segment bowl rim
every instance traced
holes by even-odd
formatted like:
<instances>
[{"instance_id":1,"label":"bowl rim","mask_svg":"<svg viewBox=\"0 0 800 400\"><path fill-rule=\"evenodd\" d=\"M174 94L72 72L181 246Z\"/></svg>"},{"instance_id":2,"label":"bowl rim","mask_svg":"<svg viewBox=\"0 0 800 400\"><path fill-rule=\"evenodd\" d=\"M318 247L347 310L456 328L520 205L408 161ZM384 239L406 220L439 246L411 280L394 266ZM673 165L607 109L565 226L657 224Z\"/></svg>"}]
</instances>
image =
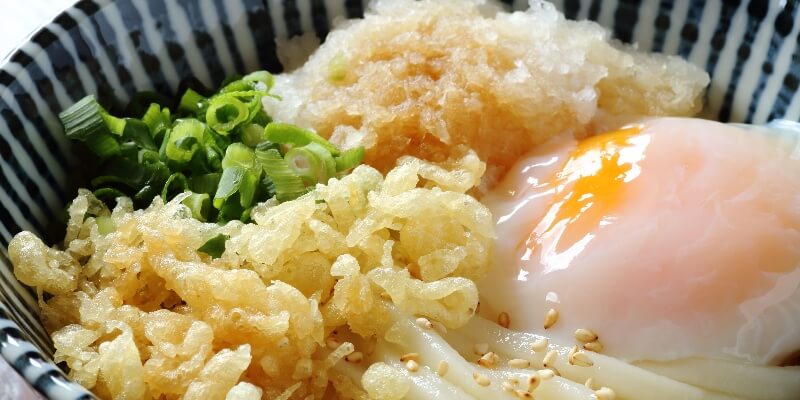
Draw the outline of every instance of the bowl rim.
<instances>
[{"instance_id":1,"label":"bowl rim","mask_svg":"<svg viewBox=\"0 0 800 400\"><path fill-rule=\"evenodd\" d=\"M58 30L66 32L70 29L60 25L59 20L66 17L73 19L75 27L99 11L104 7L113 4L113 0L78 0L70 6L63 7L54 15L31 31L16 45L0 59L0 97L6 92L16 79L14 75L29 65L44 51L47 46L61 37L51 29L56 26ZM44 37L46 31L50 33L54 39L50 40ZM74 15L77 10L80 15Z\"/></svg>"}]
</instances>

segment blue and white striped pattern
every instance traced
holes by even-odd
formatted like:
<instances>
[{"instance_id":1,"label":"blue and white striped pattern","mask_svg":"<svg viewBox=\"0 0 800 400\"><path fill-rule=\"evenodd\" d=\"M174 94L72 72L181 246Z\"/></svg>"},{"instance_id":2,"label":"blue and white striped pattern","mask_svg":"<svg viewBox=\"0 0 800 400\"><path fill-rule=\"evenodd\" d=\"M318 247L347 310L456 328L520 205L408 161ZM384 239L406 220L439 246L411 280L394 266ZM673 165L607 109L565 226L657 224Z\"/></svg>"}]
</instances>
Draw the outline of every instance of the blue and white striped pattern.
<instances>
[{"instance_id":1,"label":"blue and white striped pattern","mask_svg":"<svg viewBox=\"0 0 800 400\"><path fill-rule=\"evenodd\" d=\"M87 166L62 136L56 114L88 93L95 93L103 104L125 104L135 91L152 90L174 97L184 79L192 76L210 88L219 84L226 76L264 68L274 72L282 69L274 50L274 37L292 37L309 31L324 39L334 18L362 16L365 0L117 0L82 0L36 34L0 67L0 300L0 348L4 357L44 394L52 398L71 399L88 395L65 383L53 365L44 361L53 348L37 317L35 295L15 280L8 263L6 246L13 235L23 229L42 234L52 242L60 240L59 220L65 203L73 197ZM705 115L718 119L761 123L775 118L800 119L800 62L798 1L734 0L704 1L674 0L554 0L570 19L593 19L608 27L619 40L638 43L639 48L679 55L708 70L712 76ZM527 0L502 0L516 9L527 8Z\"/></svg>"},{"instance_id":2,"label":"blue and white striped pattern","mask_svg":"<svg viewBox=\"0 0 800 400\"><path fill-rule=\"evenodd\" d=\"M75 383L70 381L64 376L63 372L45 358L37 348L27 341L23 333L9 318L7 307L0 303L0 348L0 353L26 380L32 384L49 399L60 400L71 400L76 399L85 400L94 398L86 389Z\"/></svg>"}]
</instances>

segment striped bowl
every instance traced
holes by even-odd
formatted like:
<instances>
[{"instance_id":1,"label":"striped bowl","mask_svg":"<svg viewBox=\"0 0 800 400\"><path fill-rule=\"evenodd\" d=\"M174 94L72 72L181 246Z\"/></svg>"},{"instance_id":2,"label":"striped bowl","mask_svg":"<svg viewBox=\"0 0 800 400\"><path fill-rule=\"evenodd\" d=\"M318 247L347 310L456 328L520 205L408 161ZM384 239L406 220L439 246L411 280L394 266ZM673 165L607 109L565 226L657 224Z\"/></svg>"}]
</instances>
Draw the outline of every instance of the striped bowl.
<instances>
[{"instance_id":1,"label":"striped bowl","mask_svg":"<svg viewBox=\"0 0 800 400\"><path fill-rule=\"evenodd\" d=\"M95 93L103 104L125 104L136 90L154 90L174 97L182 80L193 76L208 87L215 87L228 75L261 69L277 72L282 69L275 52L274 39L311 32L324 39L335 17L357 17L363 14L362 0L112 0L81 0L31 37L0 66L0 280L0 354L45 397L56 399L94 398L88 391L69 381L49 359L54 349L37 317L35 294L15 280L7 258L7 245L12 235L24 229L39 233L55 243L61 236L54 224L65 203L75 195L83 164L63 136L56 114L85 95ZM680 55L707 70L712 76L705 115L719 120L761 123L777 118L796 120L800 117L800 46L798 0L720 0L714 1L662 0L558 0L554 3L571 19L596 19L622 41L636 43L642 49ZM527 0L506 0L512 8L526 8Z\"/></svg>"}]
</instances>

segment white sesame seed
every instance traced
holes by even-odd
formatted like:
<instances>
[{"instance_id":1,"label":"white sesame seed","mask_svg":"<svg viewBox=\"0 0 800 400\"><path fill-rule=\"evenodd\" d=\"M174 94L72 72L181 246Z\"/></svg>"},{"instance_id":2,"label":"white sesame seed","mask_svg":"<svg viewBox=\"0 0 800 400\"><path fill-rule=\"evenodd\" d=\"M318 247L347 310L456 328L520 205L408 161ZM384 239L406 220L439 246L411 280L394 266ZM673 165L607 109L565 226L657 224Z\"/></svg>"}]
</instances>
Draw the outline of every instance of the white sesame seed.
<instances>
[{"instance_id":1,"label":"white sesame seed","mask_svg":"<svg viewBox=\"0 0 800 400\"><path fill-rule=\"evenodd\" d=\"M347 362L354 363L360 363L363 359L363 353L359 352L360 351L356 351L352 353L344 357Z\"/></svg>"},{"instance_id":2,"label":"white sesame seed","mask_svg":"<svg viewBox=\"0 0 800 400\"><path fill-rule=\"evenodd\" d=\"M543 325L544 329L548 329L554 325L558 320L559 314L555 309L550 309L547 313L544 320L544 324Z\"/></svg>"},{"instance_id":3,"label":"white sesame seed","mask_svg":"<svg viewBox=\"0 0 800 400\"><path fill-rule=\"evenodd\" d=\"M543 359L543 365L545 368L549 368L555 361L557 357L557 352L554 350L552 350L547 353Z\"/></svg>"},{"instance_id":4,"label":"white sesame seed","mask_svg":"<svg viewBox=\"0 0 800 400\"><path fill-rule=\"evenodd\" d=\"M525 399L531 399L533 398L533 394L531 392L522 390L517 390L516 389L515 394L518 398Z\"/></svg>"},{"instance_id":5,"label":"white sesame seed","mask_svg":"<svg viewBox=\"0 0 800 400\"><path fill-rule=\"evenodd\" d=\"M539 373L535 373L528 377L527 382L527 390L531 392L535 390L538 386L541 380L538 374Z\"/></svg>"},{"instance_id":6,"label":"white sesame seed","mask_svg":"<svg viewBox=\"0 0 800 400\"><path fill-rule=\"evenodd\" d=\"M416 319L416 324L420 327L424 329L428 329L429 330L433 328L433 323L432 325L431 321L426 318L422 317L420 317Z\"/></svg>"},{"instance_id":7,"label":"white sesame seed","mask_svg":"<svg viewBox=\"0 0 800 400\"><path fill-rule=\"evenodd\" d=\"M537 340L533 343L532 348L534 352L541 352L545 351L548 347L548 339L546 338L542 338Z\"/></svg>"},{"instance_id":8,"label":"white sesame seed","mask_svg":"<svg viewBox=\"0 0 800 400\"><path fill-rule=\"evenodd\" d=\"M586 350L598 353L602 352L604 347L603 346L599 341L594 341L587 343L583 344L583 348Z\"/></svg>"},{"instance_id":9,"label":"white sesame seed","mask_svg":"<svg viewBox=\"0 0 800 400\"><path fill-rule=\"evenodd\" d=\"M548 380L554 377L555 375L553 370L549 369L540 369L542 370L537 370L537 373L542 380Z\"/></svg>"},{"instance_id":10,"label":"white sesame seed","mask_svg":"<svg viewBox=\"0 0 800 400\"><path fill-rule=\"evenodd\" d=\"M491 368L495 366L495 365L499 359L499 355L498 357L494 352L488 352L482 356L477 362L480 365L487 368Z\"/></svg>"},{"instance_id":11,"label":"white sesame seed","mask_svg":"<svg viewBox=\"0 0 800 400\"><path fill-rule=\"evenodd\" d=\"M410 360L417 360L419 356L419 354L417 353L408 353L401 356L400 359L401 362L406 362Z\"/></svg>"},{"instance_id":12,"label":"white sesame seed","mask_svg":"<svg viewBox=\"0 0 800 400\"><path fill-rule=\"evenodd\" d=\"M573 346L569 351L568 353L568 357L570 358L579 350L577 346Z\"/></svg>"},{"instance_id":13,"label":"white sesame seed","mask_svg":"<svg viewBox=\"0 0 800 400\"><path fill-rule=\"evenodd\" d=\"M583 328L579 328L574 333L576 340L582 343L586 343L593 342L598 340L598 335L594 332L592 330Z\"/></svg>"},{"instance_id":14,"label":"white sesame seed","mask_svg":"<svg viewBox=\"0 0 800 400\"><path fill-rule=\"evenodd\" d=\"M586 380L584 385L588 388L593 390L594 384L594 379L590 377Z\"/></svg>"},{"instance_id":15,"label":"white sesame seed","mask_svg":"<svg viewBox=\"0 0 800 400\"><path fill-rule=\"evenodd\" d=\"M475 372L473 372L473 378L478 385L485 387L490 385L491 384L491 380L485 375Z\"/></svg>"},{"instance_id":16,"label":"white sesame seed","mask_svg":"<svg viewBox=\"0 0 800 400\"><path fill-rule=\"evenodd\" d=\"M509 328L510 324L510 319L509 314L505 312L501 312L498 316L498 324L504 328Z\"/></svg>"},{"instance_id":17,"label":"white sesame seed","mask_svg":"<svg viewBox=\"0 0 800 400\"><path fill-rule=\"evenodd\" d=\"M417 372L419 368L419 365L415 360L411 359L413 360L408 360L405 364L406 369L410 371L411 372Z\"/></svg>"},{"instance_id":18,"label":"white sesame seed","mask_svg":"<svg viewBox=\"0 0 800 400\"><path fill-rule=\"evenodd\" d=\"M614 400L616 397L615 393L612 389L605 387L601 387L601 388L595 391L595 395L597 396L598 400Z\"/></svg>"},{"instance_id":19,"label":"white sesame seed","mask_svg":"<svg viewBox=\"0 0 800 400\"><path fill-rule=\"evenodd\" d=\"M442 377L446 375L449 369L449 365L447 361L443 360L440 360L438 364L436 372L440 377Z\"/></svg>"},{"instance_id":20,"label":"white sesame seed","mask_svg":"<svg viewBox=\"0 0 800 400\"><path fill-rule=\"evenodd\" d=\"M478 355L483 355L489 352L489 345L486 343L478 343L473 346L473 352Z\"/></svg>"},{"instance_id":21,"label":"white sesame seed","mask_svg":"<svg viewBox=\"0 0 800 400\"><path fill-rule=\"evenodd\" d=\"M573 365L579 366L588 367L593 365L593 363L586 353L578 349L575 345L570 351L568 358L569 363Z\"/></svg>"},{"instance_id":22,"label":"white sesame seed","mask_svg":"<svg viewBox=\"0 0 800 400\"><path fill-rule=\"evenodd\" d=\"M512 368L517 368L521 369L528 368L530 365L530 361L523 359L512 359L508 361L507 365Z\"/></svg>"}]
</instances>

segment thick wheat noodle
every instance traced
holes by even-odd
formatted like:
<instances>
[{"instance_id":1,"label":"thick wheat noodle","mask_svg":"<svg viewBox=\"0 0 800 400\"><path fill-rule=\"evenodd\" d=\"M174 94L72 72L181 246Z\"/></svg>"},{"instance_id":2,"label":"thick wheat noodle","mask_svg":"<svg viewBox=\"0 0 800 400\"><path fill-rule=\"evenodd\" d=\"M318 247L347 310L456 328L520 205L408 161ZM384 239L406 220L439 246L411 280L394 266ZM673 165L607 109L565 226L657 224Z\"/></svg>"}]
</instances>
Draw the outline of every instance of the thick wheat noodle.
<instances>
[{"instance_id":1,"label":"thick wheat noodle","mask_svg":"<svg viewBox=\"0 0 800 400\"><path fill-rule=\"evenodd\" d=\"M380 340L370 361L387 363L401 373L407 373L404 365L400 360L400 354L418 352L419 370L408 375L411 379L407 399L427 399L433 392L439 400L454 399L483 398L488 395L511 399L516 398L512 393L501 389L504 381L516 381L522 383L517 387L524 389L524 382L538 369L542 368L543 352L533 354L529 345L542 336L528 333L512 332L476 316L464 328L441 335L436 331L419 327L411 320L394 312L396 343ZM594 365L590 367L571 366L566 360L570 347L550 342L550 348L559 354L554 368L562 375L541 381L533 393L536 399L594 399L594 392L580 383L591 377L595 383L595 389L601 386L611 386L620 399L707 399L711 400L738 399L766 399L791 400L800 390L800 367L771 367L755 366L730 361L699 359L687 359L668 362L639 362L632 364L600 354L589 353ZM489 343L489 350L501 356L496 368L484 368L468 361L479 356L472 352L476 343ZM359 383L363 369L341 361L334 369ZM504 368L505 362L511 358L520 358L532 361L531 369ZM475 371L490 379L491 383L487 388L476 384L472 376ZM443 377L436 376L435 369L440 360L445 360L449 365L448 373Z\"/></svg>"},{"instance_id":2,"label":"thick wheat noodle","mask_svg":"<svg viewBox=\"0 0 800 400\"><path fill-rule=\"evenodd\" d=\"M759 366L730 361L695 358L689 358L680 360L659 362L651 361L634 362L635 365L660 375L666 376L679 381L706 389L743 397L762 400L791 400L796 399L800 390L800 367L787 367Z\"/></svg>"},{"instance_id":3,"label":"thick wheat noodle","mask_svg":"<svg viewBox=\"0 0 800 400\"><path fill-rule=\"evenodd\" d=\"M375 362L383 362L395 369L398 374L406 374L409 378L409 391L403 398L409 400L427 400L434 393L437 400L466 400L474 399L458 387L438 376L432 369L425 366L420 366L419 370L413 373L408 373L400 359L400 352L396 346L384 341L379 341L369 362L355 365L342 360L333 367L334 372L345 376L352 380L355 384L361 387L361 379L367 366Z\"/></svg>"},{"instance_id":4,"label":"thick wheat noodle","mask_svg":"<svg viewBox=\"0 0 800 400\"><path fill-rule=\"evenodd\" d=\"M438 400L467 400L475 398L458 386L437 375L435 371L438 363L428 364L426 365L420 365L419 370L409 374L411 385L409 392L405 398L411 400L417 399L422 400L427 400L434 397ZM384 359L374 361L382 361L391 366L404 371L405 367L400 360L400 355L404 353L397 351L397 346L381 341L376 348L376 354Z\"/></svg>"},{"instance_id":5,"label":"thick wheat noodle","mask_svg":"<svg viewBox=\"0 0 800 400\"><path fill-rule=\"evenodd\" d=\"M444 378L476 398L518 399L515 395L502 389L502 382L516 376L521 382L533 373L533 369L527 373L513 373L507 370L498 370L483 368L466 360L443 338L435 330L426 330L419 327L410 320L400 320L395 326L396 331L402 339L402 346L404 350L413 351L419 353L420 365L436 365L441 359L449 362L449 370ZM593 392L589 390L580 384L556 377L542 382L536 392L536 399L571 400L592 399ZM489 377L492 383L488 386L481 386L476 383L473 377L473 373L479 373Z\"/></svg>"},{"instance_id":6,"label":"thick wheat noodle","mask_svg":"<svg viewBox=\"0 0 800 400\"><path fill-rule=\"evenodd\" d=\"M597 386L611 387L620 398L629 399L669 400L674 399L720 400L742 398L713 392L666 377L602 354L588 353L594 366L586 367L570 365L567 359L570 347L550 342L550 349L557 352L558 356L554 365L562 376L576 382L584 382L591 377ZM545 352L533 353L531 347L532 342L544 337L531 333L515 332L501 327L480 317L475 317L457 332L449 335L459 334L476 343L491 343L495 352L510 358L520 358L529 360L537 368L541 368Z\"/></svg>"}]
</instances>

